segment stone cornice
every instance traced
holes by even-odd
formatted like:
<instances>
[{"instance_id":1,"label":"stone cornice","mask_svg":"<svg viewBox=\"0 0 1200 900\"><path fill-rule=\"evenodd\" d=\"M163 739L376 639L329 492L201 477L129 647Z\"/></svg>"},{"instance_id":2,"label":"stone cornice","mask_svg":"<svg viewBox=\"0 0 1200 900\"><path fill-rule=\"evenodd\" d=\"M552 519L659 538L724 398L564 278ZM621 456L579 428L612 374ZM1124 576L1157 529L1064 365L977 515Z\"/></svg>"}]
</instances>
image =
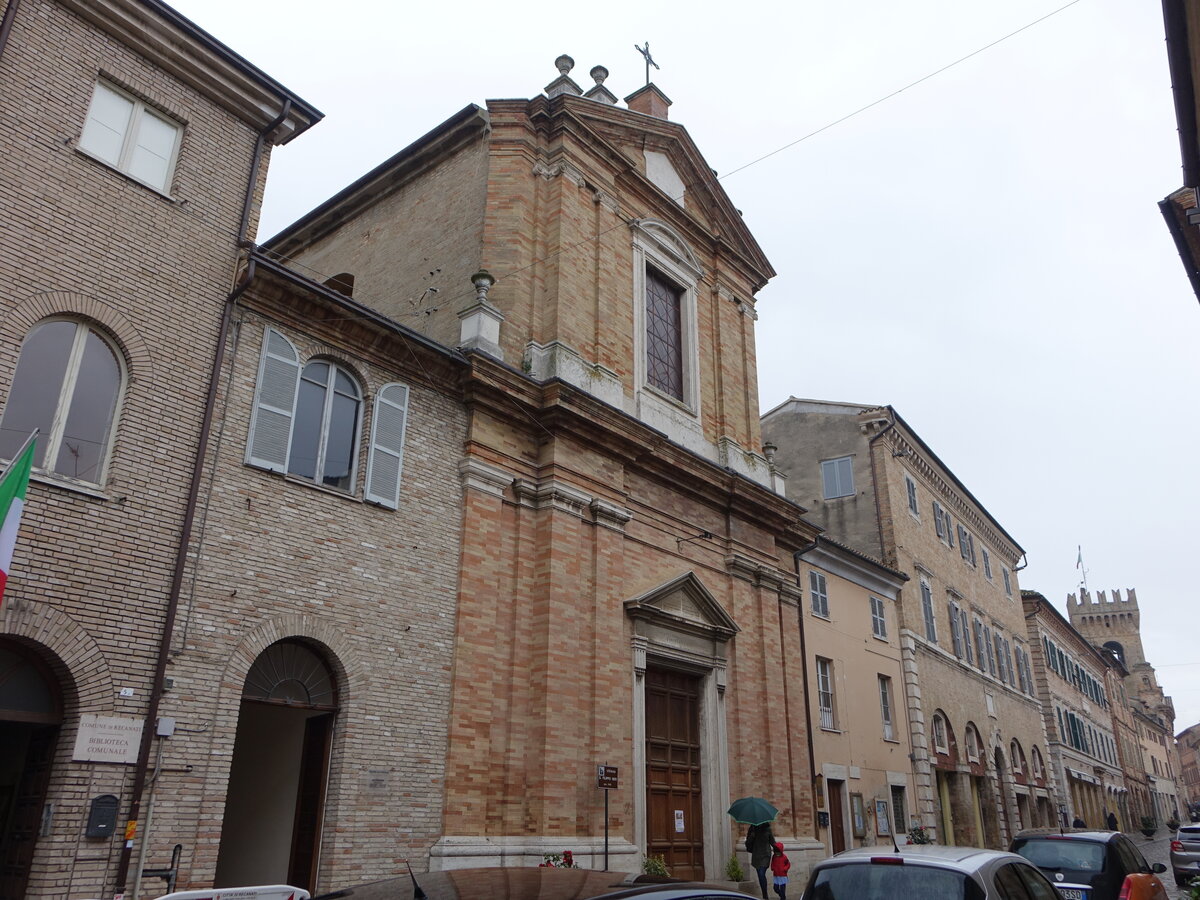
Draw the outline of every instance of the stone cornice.
<instances>
[{"instance_id":1,"label":"stone cornice","mask_svg":"<svg viewBox=\"0 0 1200 900\"><path fill-rule=\"evenodd\" d=\"M539 436L561 432L589 444L602 446L632 469L670 484L713 507L755 520L784 538L783 550L795 549L811 541L820 529L802 518L803 509L785 498L674 443L635 418L564 381L555 378L539 384L515 368L485 355L467 352L470 370L465 389L468 404L483 406L504 419Z\"/></svg>"}]
</instances>

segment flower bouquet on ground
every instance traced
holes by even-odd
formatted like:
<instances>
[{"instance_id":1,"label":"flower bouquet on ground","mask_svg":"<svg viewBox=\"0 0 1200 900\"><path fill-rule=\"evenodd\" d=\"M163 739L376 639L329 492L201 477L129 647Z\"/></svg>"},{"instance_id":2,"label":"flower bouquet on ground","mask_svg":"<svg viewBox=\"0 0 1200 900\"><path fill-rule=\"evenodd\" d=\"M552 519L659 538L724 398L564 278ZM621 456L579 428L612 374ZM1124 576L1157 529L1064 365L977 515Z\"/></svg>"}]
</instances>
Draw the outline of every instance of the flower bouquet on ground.
<instances>
[{"instance_id":1,"label":"flower bouquet on ground","mask_svg":"<svg viewBox=\"0 0 1200 900\"><path fill-rule=\"evenodd\" d=\"M932 840L924 826L918 824L911 827L908 833L910 843L915 844L931 844Z\"/></svg>"},{"instance_id":2,"label":"flower bouquet on ground","mask_svg":"<svg viewBox=\"0 0 1200 900\"><path fill-rule=\"evenodd\" d=\"M579 868L574 860L572 851L567 850L560 854L543 854L543 861L538 867L572 868Z\"/></svg>"}]
</instances>

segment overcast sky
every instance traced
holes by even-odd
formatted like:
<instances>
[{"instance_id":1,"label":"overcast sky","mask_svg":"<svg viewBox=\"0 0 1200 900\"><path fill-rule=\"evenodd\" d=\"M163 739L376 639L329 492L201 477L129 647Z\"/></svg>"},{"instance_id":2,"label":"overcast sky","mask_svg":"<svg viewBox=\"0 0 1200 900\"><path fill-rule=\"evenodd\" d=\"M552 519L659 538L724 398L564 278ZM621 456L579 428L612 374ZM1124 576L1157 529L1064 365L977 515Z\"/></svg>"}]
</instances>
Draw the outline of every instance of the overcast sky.
<instances>
[{"instance_id":1,"label":"overcast sky","mask_svg":"<svg viewBox=\"0 0 1200 900\"><path fill-rule=\"evenodd\" d=\"M758 351L762 410L794 396L895 406L1029 555L1019 584L1042 592L1061 608L1078 585L1077 546L1081 545L1092 591L1137 588L1146 651L1177 708L1177 731L1200 720L1200 641L1195 584L1198 426L1196 346L1200 312L1156 203L1182 183L1159 3L1122 0L1078 0L1066 9L892 98L723 180L779 274L759 296ZM723 175L799 139L1049 14L1065 0L1012 0L990 4L954 0L692 3L624 2L530 5L520 15L497 3L435 3L176 0L175 7L328 115L322 123L273 155L261 237L266 238L470 102L537 95L556 75L552 60L565 51L578 62L573 76L586 90L595 63L611 70L607 85L621 98L644 84L644 66L633 44L647 42L661 68L652 79L674 102L669 117L685 125L712 167Z\"/></svg>"}]
</instances>

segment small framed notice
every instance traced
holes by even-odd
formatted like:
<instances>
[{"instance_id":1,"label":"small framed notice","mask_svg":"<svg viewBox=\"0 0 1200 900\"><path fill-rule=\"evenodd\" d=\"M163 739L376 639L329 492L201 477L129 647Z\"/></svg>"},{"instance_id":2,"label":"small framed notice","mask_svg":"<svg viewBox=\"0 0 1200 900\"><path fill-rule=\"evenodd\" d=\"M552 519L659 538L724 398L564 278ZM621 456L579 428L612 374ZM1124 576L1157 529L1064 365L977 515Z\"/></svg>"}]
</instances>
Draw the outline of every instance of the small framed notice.
<instances>
[{"instance_id":1,"label":"small framed notice","mask_svg":"<svg viewBox=\"0 0 1200 900\"><path fill-rule=\"evenodd\" d=\"M685 827L684 810L675 810L675 833L685 833Z\"/></svg>"},{"instance_id":2,"label":"small framed notice","mask_svg":"<svg viewBox=\"0 0 1200 900\"><path fill-rule=\"evenodd\" d=\"M887 800L877 799L875 801L876 834L883 836L890 835L892 832L890 823L889 806Z\"/></svg>"}]
</instances>

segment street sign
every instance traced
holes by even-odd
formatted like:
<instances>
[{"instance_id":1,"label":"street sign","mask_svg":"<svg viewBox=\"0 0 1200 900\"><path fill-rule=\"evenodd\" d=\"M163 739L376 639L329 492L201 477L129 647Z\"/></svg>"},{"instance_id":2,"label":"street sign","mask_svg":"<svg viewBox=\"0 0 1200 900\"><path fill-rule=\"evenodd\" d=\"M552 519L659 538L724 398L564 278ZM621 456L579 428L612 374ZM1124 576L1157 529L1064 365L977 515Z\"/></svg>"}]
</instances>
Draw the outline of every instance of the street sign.
<instances>
[{"instance_id":1,"label":"street sign","mask_svg":"<svg viewBox=\"0 0 1200 900\"><path fill-rule=\"evenodd\" d=\"M618 788L618 767L599 765L597 768L597 788L608 790Z\"/></svg>"}]
</instances>

